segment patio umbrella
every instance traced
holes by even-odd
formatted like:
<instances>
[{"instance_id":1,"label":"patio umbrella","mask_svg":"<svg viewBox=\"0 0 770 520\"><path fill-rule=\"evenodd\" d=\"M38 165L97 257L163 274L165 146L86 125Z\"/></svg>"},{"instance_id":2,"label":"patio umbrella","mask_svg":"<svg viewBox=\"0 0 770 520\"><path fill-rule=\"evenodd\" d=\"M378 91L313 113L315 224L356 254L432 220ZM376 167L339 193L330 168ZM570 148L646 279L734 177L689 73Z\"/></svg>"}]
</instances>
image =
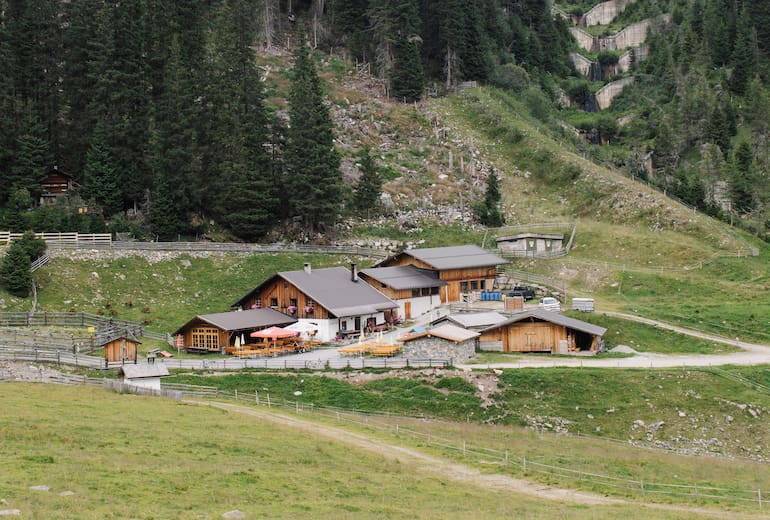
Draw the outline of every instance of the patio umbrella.
<instances>
[{"instance_id":1,"label":"patio umbrella","mask_svg":"<svg viewBox=\"0 0 770 520\"><path fill-rule=\"evenodd\" d=\"M274 341L277 339L298 336L300 332L285 329L280 327L271 327L257 331L251 333L249 337L262 338L268 338Z\"/></svg>"},{"instance_id":2,"label":"patio umbrella","mask_svg":"<svg viewBox=\"0 0 770 520\"><path fill-rule=\"evenodd\" d=\"M234 344L234 347L236 352L240 352L241 348L241 342L240 337L236 336Z\"/></svg>"}]
</instances>

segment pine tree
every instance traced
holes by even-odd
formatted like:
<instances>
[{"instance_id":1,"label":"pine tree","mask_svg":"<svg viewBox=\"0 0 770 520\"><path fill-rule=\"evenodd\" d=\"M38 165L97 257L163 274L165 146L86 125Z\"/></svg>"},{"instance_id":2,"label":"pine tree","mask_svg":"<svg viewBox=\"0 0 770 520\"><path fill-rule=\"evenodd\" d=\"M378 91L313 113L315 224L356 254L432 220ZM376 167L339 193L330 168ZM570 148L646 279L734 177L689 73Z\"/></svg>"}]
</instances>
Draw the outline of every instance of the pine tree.
<instances>
[{"instance_id":1,"label":"pine tree","mask_svg":"<svg viewBox=\"0 0 770 520\"><path fill-rule=\"evenodd\" d=\"M5 210L2 224L4 228L12 232L25 232L29 227L29 212L32 206L32 199L28 191L24 187L14 191L11 195Z\"/></svg>"},{"instance_id":2,"label":"pine tree","mask_svg":"<svg viewBox=\"0 0 770 520\"><path fill-rule=\"evenodd\" d=\"M740 141L733 152L731 164L730 194L733 206L739 213L750 213L756 206L756 199L755 190L756 174L752 146L748 141Z\"/></svg>"},{"instance_id":3,"label":"pine tree","mask_svg":"<svg viewBox=\"0 0 770 520\"><path fill-rule=\"evenodd\" d=\"M12 167L8 186L12 192L19 189L26 189L33 197L37 197L41 192L41 183L47 171L52 165L50 147L47 137L48 133L35 112L34 106L30 103L25 110L16 145L16 156Z\"/></svg>"},{"instance_id":4,"label":"pine tree","mask_svg":"<svg viewBox=\"0 0 770 520\"><path fill-rule=\"evenodd\" d=\"M87 154L83 177L84 181L83 189L86 196L95 200L102 208L105 216L112 216L122 209L121 195L117 185L118 181L117 164L107 144L103 126L100 122L94 131L89 150Z\"/></svg>"},{"instance_id":5,"label":"pine tree","mask_svg":"<svg viewBox=\"0 0 770 520\"><path fill-rule=\"evenodd\" d=\"M493 168L487 176L486 185L486 191L484 201L484 218L481 223L489 227L501 227L504 223L504 219L499 209L499 205L501 200L501 195L498 174Z\"/></svg>"},{"instance_id":6,"label":"pine tree","mask_svg":"<svg viewBox=\"0 0 770 520\"><path fill-rule=\"evenodd\" d=\"M751 81L757 72L756 39L755 32L748 17L749 17L748 10L744 7L738 20L736 31L737 37L735 43L731 61L732 65L732 74L730 78L730 85L731 91L739 95L745 94Z\"/></svg>"},{"instance_id":7,"label":"pine tree","mask_svg":"<svg viewBox=\"0 0 770 520\"><path fill-rule=\"evenodd\" d=\"M32 282L30 258L22 245L14 241L8 249L0 266L0 281L5 288L12 294L16 296L23 297L29 296Z\"/></svg>"},{"instance_id":8,"label":"pine tree","mask_svg":"<svg viewBox=\"0 0 770 520\"><path fill-rule=\"evenodd\" d=\"M356 185L354 196L354 205L360 214L369 216L371 211L376 211L378 206L382 189L382 178L369 149L364 149L361 154L360 167L361 175Z\"/></svg>"},{"instance_id":9,"label":"pine tree","mask_svg":"<svg viewBox=\"0 0 770 520\"><path fill-rule=\"evenodd\" d=\"M324 103L321 83L308 49L301 45L296 51L289 95L289 114L290 126L287 131L285 157L287 190L290 195L291 215L301 218L307 230L320 230L325 225L332 225L339 215L341 179L339 157L334 147L334 132L329 110Z\"/></svg>"}]
</instances>

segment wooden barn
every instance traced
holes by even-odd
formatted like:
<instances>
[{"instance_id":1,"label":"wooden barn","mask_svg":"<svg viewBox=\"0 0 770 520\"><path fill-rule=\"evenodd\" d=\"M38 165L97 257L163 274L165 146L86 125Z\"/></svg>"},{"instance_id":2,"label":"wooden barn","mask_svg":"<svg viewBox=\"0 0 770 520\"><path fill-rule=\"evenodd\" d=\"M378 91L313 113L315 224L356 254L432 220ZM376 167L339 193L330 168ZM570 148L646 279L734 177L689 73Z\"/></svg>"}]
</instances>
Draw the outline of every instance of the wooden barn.
<instances>
[{"instance_id":1,"label":"wooden barn","mask_svg":"<svg viewBox=\"0 0 770 520\"><path fill-rule=\"evenodd\" d=\"M243 336L242 342L248 341L249 333L270 327L281 327L295 323L297 319L270 308L262 308L196 316L174 332L174 336L182 336L181 346L190 352L202 353L215 352L223 352L225 347L233 346L237 337Z\"/></svg>"},{"instance_id":2,"label":"wooden barn","mask_svg":"<svg viewBox=\"0 0 770 520\"><path fill-rule=\"evenodd\" d=\"M119 335L109 340L103 344L105 359L108 362L126 362L137 363L137 353L138 347L141 343L135 338L128 335Z\"/></svg>"},{"instance_id":3,"label":"wooden barn","mask_svg":"<svg viewBox=\"0 0 770 520\"><path fill-rule=\"evenodd\" d=\"M399 313L403 318L408 320L441 306L440 289L448 284L439 279L435 271L422 269L410 265L406 266L381 267L361 270L360 275L362 279L391 299L399 303Z\"/></svg>"},{"instance_id":4,"label":"wooden barn","mask_svg":"<svg viewBox=\"0 0 770 520\"><path fill-rule=\"evenodd\" d=\"M480 247L472 245L429 248L407 250L388 258L376 264L376 268L411 265L424 270L435 272L439 280L446 282L439 292L440 300L442 304L462 301L463 294L487 290L493 288L498 266L508 264L506 260Z\"/></svg>"},{"instance_id":5,"label":"wooden barn","mask_svg":"<svg viewBox=\"0 0 770 520\"><path fill-rule=\"evenodd\" d=\"M479 350L511 352L543 352L561 354L584 352L598 352L603 346L602 336L606 332L605 328L565 316L555 312L538 309L517 314L505 321L493 325L481 331L479 342Z\"/></svg>"},{"instance_id":6,"label":"wooden barn","mask_svg":"<svg viewBox=\"0 0 770 520\"><path fill-rule=\"evenodd\" d=\"M350 270L340 266L313 270L309 264L305 264L303 270L277 273L237 301L234 306L246 309L267 307L278 310L297 319L301 323L311 323L316 327L318 341L328 341L338 336L358 335L362 331L372 331L387 327L389 322L397 318L398 304L360 278L354 264Z\"/></svg>"}]
</instances>

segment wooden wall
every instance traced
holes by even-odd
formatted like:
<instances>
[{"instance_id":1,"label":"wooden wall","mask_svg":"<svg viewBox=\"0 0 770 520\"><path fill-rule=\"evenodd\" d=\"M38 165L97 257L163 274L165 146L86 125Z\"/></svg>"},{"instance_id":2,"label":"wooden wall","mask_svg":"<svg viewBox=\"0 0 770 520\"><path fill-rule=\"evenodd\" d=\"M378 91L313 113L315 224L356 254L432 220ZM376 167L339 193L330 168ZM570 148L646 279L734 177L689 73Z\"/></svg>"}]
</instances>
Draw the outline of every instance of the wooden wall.
<instances>
[{"instance_id":1,"label":"wooden wall","mask_svg":"<svg viewBox=\"0 0 770 520\"><path fill-rule=\"evenodd\" d=\"M539 352L558 353L560 341L567 340L567 352L577 351L576 342L576 334L583 334L591 339L590 351L597 351L599 337L591 335L586 335L561 325L539 320L525 320L497 328L483 333L479 339L481 344L486 344L502 343L502 352Z\"/></svg>"},{"instance_id":2,"label":"wooden wall","mask_svg":"<svg viewBox=\"0 0 770 520\"><path fill-rule=\"evenodd\" d=\"M118 338L104 345L105 359L109 362L120 362L124 360L129 360L136 363L137 357L137 342L123 338Z\"/></svg>"},{"instance_id":3,"label":"wooden wall","mask_svg":"<svg viewBox=\"0 0 770 520\"><path fill-rule=\"evenodd\" d=\"M280 277L277 277L265 287L260 294L255 294L248 299L243 308L248 310L259 299L263 308L271 307L271 299L276 297L277 303L276 309L289 315L288 308L293 297L297 302L297 311L294 317L301 318L325 320L330 319L328 311L316 302L314 302L312 313L306 313L304 309L309 298L295 286Z\"/></svg>"}]
</instances>

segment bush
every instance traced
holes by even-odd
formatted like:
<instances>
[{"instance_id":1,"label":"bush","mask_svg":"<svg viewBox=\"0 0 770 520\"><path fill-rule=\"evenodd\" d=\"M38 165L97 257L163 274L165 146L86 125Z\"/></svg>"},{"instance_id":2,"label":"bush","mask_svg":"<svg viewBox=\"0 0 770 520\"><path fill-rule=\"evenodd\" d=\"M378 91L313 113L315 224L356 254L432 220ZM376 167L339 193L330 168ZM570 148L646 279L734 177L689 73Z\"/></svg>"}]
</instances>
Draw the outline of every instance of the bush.
<instances>
[{"instance_id":1,"label":"bush","mask_svg":"<svg viewBox=\"0 0 770 520\"><path fill-rule=\"evenodd\" d=\"M493 71L490 80L491 84L499 88L513 91L519 94L529 88L531 83L529 75L525 69L512 63L508 63L498 67Z\"/></svg>"},{"instance_id":2,"label":"bush","mask_svg":"<svg viewBox=\"0 0 770 520\"><path fill-rule=\"evenodd\" d=\"M30 268L31 261L23 245L18 241L14 241L9 248L0 267L0 281L5 288L12 294L16 296L23 297L29 296L32 280Z\"/></svg>"}]
</instances>

